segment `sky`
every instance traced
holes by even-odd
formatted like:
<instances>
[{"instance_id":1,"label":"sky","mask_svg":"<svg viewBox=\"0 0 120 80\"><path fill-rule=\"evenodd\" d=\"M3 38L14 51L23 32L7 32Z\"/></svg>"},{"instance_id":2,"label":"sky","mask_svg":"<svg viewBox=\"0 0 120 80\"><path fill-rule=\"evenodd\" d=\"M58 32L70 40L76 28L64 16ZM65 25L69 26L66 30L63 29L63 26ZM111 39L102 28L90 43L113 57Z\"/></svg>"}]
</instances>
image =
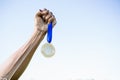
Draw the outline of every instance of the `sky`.
<instances>
[{"instance_id":1,"label":"sky","mask_svg":"<svg viewBox=\"0 0 120 80\"><path fill-rule=\"evenodd\" d=\"M57 24L53 30L53 35L52 44L55 46L56 52L54 56L50 58L45 58L41 53L41 46L45 43L47 42L46 37L44 39L39 46L29 65L26 70L20 78L19 80L120 80L120 0L0 0L0 37L1 35L0 44L0 63L2 63L13 53L27 41L32 34L33 33L34 23L34 16L36 12L40 9L46 8L53 12L57 20Z\"/></svg>"}]
</instances>

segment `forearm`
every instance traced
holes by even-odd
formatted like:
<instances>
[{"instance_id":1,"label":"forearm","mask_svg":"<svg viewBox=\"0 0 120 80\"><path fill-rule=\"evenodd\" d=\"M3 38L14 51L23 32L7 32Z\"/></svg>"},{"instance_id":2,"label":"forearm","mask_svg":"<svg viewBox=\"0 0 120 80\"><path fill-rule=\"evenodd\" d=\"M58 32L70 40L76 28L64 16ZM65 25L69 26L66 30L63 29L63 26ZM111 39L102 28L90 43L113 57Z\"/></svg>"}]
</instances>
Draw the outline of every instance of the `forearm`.
<instances>
[{"instance_id":1,"label":"forearm","mask_svg":"<svg viewBox=\"0 0 120 80\"><path fill-rule=\"evenodd\" d=\"M9 79L10 79L21 65L24 61L28 55L33 55L39 44L44 37L45 36L45 32L40 32L42 31L35 30L32 36L28 41L26 44L25 44L11 56L4 65L2 71L1 72L1 76L5 77ZM26 62L25 62L24 66L26 67L24 67L25 69L28 64L30 60Z\"/></svg>"},{"instance_id":2,"label":"forearm","mask_svg":"<svg viewBox=\"0 0 120 80\"><path fill-rule=\"evenodd\" d=\"M17 80L23 72L27 66L30 61L32 57L40 42L41 42L45 35L47 30L47 26L49 22L52 22L54 26L56 23L56 19L54 15L49 10L45 9L44 10L40 10L36 13L35 18L35 29L36 29L33 34L31 38L27 41L29 42L27 42L11 56L9 58L5 63L6 64L3 64L2 68L0 68L1 69L0 72L0 79L1 77L3 78L7 78L7 80ZM44 31L41 32L41 30L42 30ZM38 31L39 29L40 31Z\"/></svg>"}]
</instances>

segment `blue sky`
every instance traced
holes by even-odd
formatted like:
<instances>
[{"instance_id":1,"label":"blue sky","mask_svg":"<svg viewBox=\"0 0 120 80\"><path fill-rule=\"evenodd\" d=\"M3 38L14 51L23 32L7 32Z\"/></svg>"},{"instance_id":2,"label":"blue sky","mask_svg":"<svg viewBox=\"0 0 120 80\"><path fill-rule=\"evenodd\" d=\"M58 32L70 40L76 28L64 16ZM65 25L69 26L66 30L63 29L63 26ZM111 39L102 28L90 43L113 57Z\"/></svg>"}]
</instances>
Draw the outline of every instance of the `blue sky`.
<instances>
[{"instance_id":1,"label":"blue sky","mask_svg":"<svg viewBox=\"0 0 120 80\"><path fill-rule=\"evenodd\" d=\"M19 80L74 80L93 80L91 79L98 80L120 80L120 75L119 77L120 71L120 1L118 0L58 0L5 0L1 0L0 3L0 27L1 25L0 34L1 37L0 42L0 54L1 58L0 59L0 63L2 63L10 55L26 42L31 35L33 31L34 25L34 16L36 12L40 9L46 8L52 11L55 15L57 20L57 24L53 31L53 38L52 43L55 47L56 48L56 52L55 56L49 59L44 57L41 53L40 51L41 47L46 41L46 36L45 38L40 45L35 54L30 64L24 73Z\"/></svg>"}]
</instances>

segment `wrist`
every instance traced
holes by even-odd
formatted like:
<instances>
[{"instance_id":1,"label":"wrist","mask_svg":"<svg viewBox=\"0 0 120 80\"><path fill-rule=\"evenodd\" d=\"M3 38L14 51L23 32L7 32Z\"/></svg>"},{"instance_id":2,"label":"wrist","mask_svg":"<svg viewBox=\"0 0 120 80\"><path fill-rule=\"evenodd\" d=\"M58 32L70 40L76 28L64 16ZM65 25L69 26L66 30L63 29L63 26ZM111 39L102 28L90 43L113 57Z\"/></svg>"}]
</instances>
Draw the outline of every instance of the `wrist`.
<instances>
[{"instance_id":1,"label":"wrist","mask_svg":"<svg viewBox=\"0 0 120 80\"><path fill-rule=\"evenodd\" d=\"M35 27L33 34L42 35L44 36L46 33L46 31L42 29Z\"/></svg>"},{"instance_id":2,"label":"wrist","mask_svg":"<svg viewBox=\"0 0 120 80\"><path fill-rule=\"evenodd\" d=\"M35 26L35 30L37 30L41 32L46 32L47 30L47 26L45 25L35 25L34 28Z\"/></svg>"}]
</instances>

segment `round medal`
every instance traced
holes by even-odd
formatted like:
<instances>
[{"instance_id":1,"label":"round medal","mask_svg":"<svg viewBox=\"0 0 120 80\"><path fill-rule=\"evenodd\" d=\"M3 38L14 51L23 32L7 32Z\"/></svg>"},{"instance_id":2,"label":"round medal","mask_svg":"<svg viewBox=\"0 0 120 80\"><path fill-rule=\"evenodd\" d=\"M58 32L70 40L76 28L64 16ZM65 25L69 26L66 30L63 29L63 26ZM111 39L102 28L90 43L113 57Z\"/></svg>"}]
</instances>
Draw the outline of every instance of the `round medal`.
<instances>
[{"instance_id":1,"label":"round medal","mask_svg":"<svg viewBox=\"0 0 120 80\"><path fill-rule=\"evenodd\" d=\"M46 57L52 57L55 53L55 49L53 45L51 44L52 38L52 23L51 21L48 25L47 36L47 42L49 43L45 43L42 47L41 50L42 54Z\"/></svg>"},{"instance_id":2,"label":"round medal","mask_svg":"<svg viewBox=\"0 0 120 80\"><path fill-rule=\"evenodd\" d=\"M52 57L55 53L55 49L53 45L49 43L45 43L42 47L41 50L42 54L46 57Z\"/></svg>"}]
</instances>

